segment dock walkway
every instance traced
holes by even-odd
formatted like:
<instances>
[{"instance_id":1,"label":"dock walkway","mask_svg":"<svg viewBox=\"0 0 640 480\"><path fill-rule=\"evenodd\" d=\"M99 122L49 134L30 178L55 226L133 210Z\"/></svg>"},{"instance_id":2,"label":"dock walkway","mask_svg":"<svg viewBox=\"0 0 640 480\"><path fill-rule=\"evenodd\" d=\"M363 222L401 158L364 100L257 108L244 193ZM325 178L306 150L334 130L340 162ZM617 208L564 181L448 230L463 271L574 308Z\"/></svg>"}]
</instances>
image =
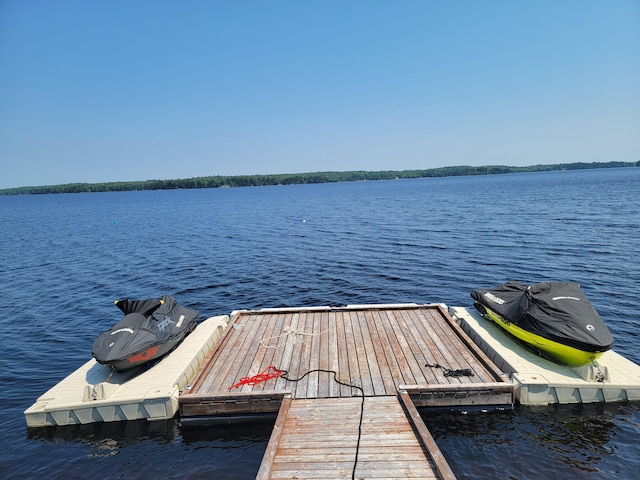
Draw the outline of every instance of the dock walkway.
<instances>
[{"instance_id":1,"label":"dock walkway","mask_svg":"<svg viewBox=\"0 0 640 480\"><path fill-rule=\"evenodd\" d=\"M356 478L369 478L406 479L413 478L451 480L455 477L417 413L412 417L410 412L404 410L401 402L395 397L383 397L291 400L290 396L284 400L256 480L304 478L309 479L323 479L350 478L354 472ZM362 422L360 426L361 408L362 412Z\"/></svg>"},{"instance_id":2,"label":"dock walkway","mask_svg":"<svg viewBox=\"0 0 640 480\"><path fill-rule=\"evenodd\" d=\"M512 406L513 387L506 377L453 320L442 305L417 305L411 304L308 308L304 309L273 309L234 312L227 330L180 398L180 414L182 423L212 423L228 421L238 416L278 412L275 427L258 475L259 479L294 478L350 478L353 472L357 478L455 478L417 411L416 406L501 408Z\"/></svg>"}]
</instances>

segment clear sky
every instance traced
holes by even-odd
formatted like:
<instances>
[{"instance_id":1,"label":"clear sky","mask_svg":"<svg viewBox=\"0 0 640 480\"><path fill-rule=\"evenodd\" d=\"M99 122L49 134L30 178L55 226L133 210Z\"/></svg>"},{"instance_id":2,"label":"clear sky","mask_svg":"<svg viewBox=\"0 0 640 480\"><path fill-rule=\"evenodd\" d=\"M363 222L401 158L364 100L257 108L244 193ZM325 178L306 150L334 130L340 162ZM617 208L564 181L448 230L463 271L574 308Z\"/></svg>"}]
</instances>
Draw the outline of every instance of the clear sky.
<instances>
[{"instance_id":1,"label":"clear sky","mask_svg":"<svg viewBox=\"0 0 640 480\"><path fill-rule=\"evenodd\" d=\"M456 165L530 165L542 163L640 161L640 0L437 1L433 0L202 1L138 0L0 0L0 188L80 182L185 178L198 176L356 170L419 169Z\"/></svg>"}]
</instances>

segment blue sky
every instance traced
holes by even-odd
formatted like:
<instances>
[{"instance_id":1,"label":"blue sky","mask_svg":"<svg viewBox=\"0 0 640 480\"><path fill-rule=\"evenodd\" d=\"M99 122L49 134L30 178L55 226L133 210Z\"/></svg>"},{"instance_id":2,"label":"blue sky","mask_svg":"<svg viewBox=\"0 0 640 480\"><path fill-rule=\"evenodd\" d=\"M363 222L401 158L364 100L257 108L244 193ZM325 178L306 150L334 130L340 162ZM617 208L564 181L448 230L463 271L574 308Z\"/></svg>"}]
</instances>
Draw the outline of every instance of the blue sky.
<instances>
[{"instance_id":1,"label":"blue sky","mask_svg":"<svg viewBox=\"0 0 640 480\"><path fill-rule=\"evenodd\" d=\"M6 0L0 2L0 188L67 183L179 178L214 175L286 173L337 170L419 169L453 165L530 165L539 163L640 161L640 3L636 0L435 1L381 0L318 1Z\"/></svg>"}]
</instances>

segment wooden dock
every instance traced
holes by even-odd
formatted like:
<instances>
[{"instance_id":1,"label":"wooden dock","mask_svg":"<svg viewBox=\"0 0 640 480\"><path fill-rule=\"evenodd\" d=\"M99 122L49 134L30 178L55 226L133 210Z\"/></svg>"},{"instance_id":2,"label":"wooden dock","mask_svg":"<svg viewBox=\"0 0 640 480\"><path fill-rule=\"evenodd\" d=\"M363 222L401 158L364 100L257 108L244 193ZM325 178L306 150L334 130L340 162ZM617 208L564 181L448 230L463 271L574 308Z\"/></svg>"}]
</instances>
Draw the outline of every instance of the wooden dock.
<instances>
[{"instance_id":1,"label":"wooden dock","mask_svg":"<svg viewBox=\"0 0 640 480\"><path fill-rule=\"evenodd\" d=\"M395 478L454 478L415 408L419 406L470 408L509 408L513 402L513 388L508 379L453 320L442 305L416 305L412 304L282 309L234 312L226 331L180 398L180 415L183 423L210 423L211 418L224 419L247 414L278 413L275 429L261 468L260 478L330 478L351 477L357 426L352 419L359 410L356 406L364 396L365 401L358 478L388 477Z\"/></svg>"},{"instance_id":2,"label":"wooden dock","mask_svg":"<svg viewBox=\"0 0 640 480\"><path fill-rule=\"evenodd\" d=\"M314 372L295 382L276 377L257 384L231 388L243 378L255 376L271 366L287 371L287 378L301 378L309 371L319 369L336 372L336 378L345 383L357 385L363 389L365 396L396 396L399 390L407 390L419 406L451 406L510 405L512 401L512 387L503 374L451 318L441 305L411 306L392 306L267 310L234 312L224 335L180 398L181 418L226 414L278 412L283 395L290 393L294 399L332 398L351 397L355 394L350 387L338 384L331 373ZM444 368L454 370L470 369L474 376L446 376ZM442 369L425 365L441 365Z\"/></svg>"},{"instance_id":3,"label":"wooden dock","mask_svg":"<svg viewBox=\"0 0 640 480\"><path fill-rule=\"evenodd\" d=\"M342 478L365 478L407 479L411 478L453 480L455 476L446 462L411 402L406 393L404 400L389 396L381 397L291 400L290 395L284 400L256 480L303 478L332 480ZM403 402L408 402L409 409L413 408L414 412L403 409ZM358 446L358 438L361 431L361 438Z\"/></svg>"}]
</instances>

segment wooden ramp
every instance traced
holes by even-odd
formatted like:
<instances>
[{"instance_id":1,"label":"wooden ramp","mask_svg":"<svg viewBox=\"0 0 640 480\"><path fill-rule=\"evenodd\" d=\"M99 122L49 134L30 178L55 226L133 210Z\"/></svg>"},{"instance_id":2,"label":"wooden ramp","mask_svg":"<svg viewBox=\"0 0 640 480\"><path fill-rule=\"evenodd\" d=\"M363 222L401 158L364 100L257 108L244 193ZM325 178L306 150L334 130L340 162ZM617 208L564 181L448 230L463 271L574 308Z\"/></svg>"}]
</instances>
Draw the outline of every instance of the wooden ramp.
<instances>
[{"instance_id":1,"label":"wooden ramp","mask_svg":"<svg viewBox=\"0 0 640 480\"><path fill-rule=\"evenodd\" d=\"M409 412L402 404L408 401L409 409L415 409L405 393L404 402L402 396L337 398L292 400L290 396L284 399L272 435L256 478L260 480L275 479L328 479L351 478L355 472L355 478L420 479L454 479L455 477L423 423L417 412Z\"/></svg>"}]
</instances>

